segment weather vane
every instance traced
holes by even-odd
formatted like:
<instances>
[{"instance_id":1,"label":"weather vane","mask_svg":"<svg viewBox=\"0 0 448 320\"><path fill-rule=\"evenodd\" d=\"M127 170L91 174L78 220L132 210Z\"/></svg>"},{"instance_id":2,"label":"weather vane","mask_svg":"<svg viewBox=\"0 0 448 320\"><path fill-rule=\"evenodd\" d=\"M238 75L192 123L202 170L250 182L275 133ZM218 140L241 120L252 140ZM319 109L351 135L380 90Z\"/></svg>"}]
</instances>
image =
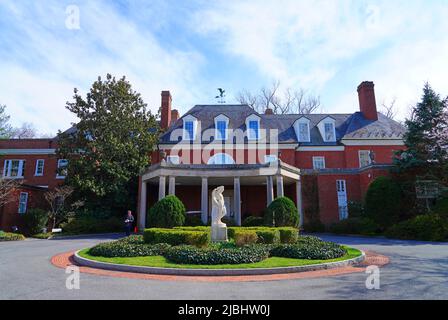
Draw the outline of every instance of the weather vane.
<instances>
[{"instance_id":1,"label":"weather vane","mask_svg":"<svg viewBox=\"0 0 448 320\"><path fill-rule=\"evenodd\" d=\"M222 103L221 104L225 103L225 99L224 101L225 95L225 90L224 90L221 88L217 88L218 92L219 90L219 95L216 96L215 99L219 99L218 103Z\"/></svg>"}]
</instances>

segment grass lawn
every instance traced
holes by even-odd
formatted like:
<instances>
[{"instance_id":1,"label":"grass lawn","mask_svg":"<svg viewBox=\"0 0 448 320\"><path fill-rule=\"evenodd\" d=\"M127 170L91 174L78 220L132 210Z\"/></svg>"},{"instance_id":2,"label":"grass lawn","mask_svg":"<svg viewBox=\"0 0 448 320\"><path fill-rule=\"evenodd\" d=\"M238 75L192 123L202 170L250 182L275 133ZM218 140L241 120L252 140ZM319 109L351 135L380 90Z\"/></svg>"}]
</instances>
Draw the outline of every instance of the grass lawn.
<instances>
[{"instance_id":1,"label":"grass lawn","mask_svg":"<svg viewBox=\"0 0 448 320\"><path fill-rule=\"evenodd\" d=\"M85 258L102 262L153 267L176 268L201 269L227 269L260 268L288 267L297 266L311 265L345 260L354 258L361 255L361 251L348 247L343 247L347 249L347 254L342 257L336 259L322 260L297 259L278 257L271 257L265 260L256 263L242 264L205 265L177 264L171 262L162 256L130 257L118 257L112 258L92 256L88 254L89 249L84 249L79 252L80 256Z\"/></svg>"}]
</instances>

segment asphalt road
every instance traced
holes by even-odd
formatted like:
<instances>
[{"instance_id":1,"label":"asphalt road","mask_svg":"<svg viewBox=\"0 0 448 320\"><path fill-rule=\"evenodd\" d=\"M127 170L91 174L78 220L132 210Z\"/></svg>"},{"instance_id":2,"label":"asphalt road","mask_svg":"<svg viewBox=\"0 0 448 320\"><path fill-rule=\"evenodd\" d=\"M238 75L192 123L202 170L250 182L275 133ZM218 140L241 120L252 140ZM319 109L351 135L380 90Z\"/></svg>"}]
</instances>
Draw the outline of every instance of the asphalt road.
<instances>
[{"instance_id":1,"label":"asphalt road","mask_svg":"<svg viewBox=\"0 0 448 320\"><path fill-rule=\"evenodd\" d=\"M29 240L17 242L0 242L0 299L227 299L231 300L236 299L448 299L448 243L437 243L387 240L378 238L340 237L323 235L322 238L366 250L371 250L391 257L391 263L380 270L380 290L366 290L365 282L368 275L363 273L355 273L346 275L314 279L305 279L259 282L222 282L218 283L196 282L143 280L81 274L79 290L68 290L65 286L67 275L63 269L57 268L50 263L50 258L56 254L94 245L112 237L90 237L82 239L50 240Z\"/></svg>"}]
</instances>

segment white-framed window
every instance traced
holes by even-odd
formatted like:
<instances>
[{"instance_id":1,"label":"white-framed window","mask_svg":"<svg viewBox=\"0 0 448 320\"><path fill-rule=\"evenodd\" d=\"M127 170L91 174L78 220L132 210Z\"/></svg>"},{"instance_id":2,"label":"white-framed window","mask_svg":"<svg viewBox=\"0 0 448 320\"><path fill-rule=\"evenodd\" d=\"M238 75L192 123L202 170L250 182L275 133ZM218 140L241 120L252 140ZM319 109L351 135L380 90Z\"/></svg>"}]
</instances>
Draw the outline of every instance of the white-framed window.
<instances>
[{"instance_id":1,"label":"white-framed window","mask_svg":"<svg viewBox=\"0 0 448 320\"><path fill-rule=\"evenodd\" d=\"M320 169L325 169L325 157L321 156L314 156L313 158L312 156L313 165L313 169L317 170Z\"/></svg>"},{"instance_id":2,"label":"white-framed window","mask_svg":"<svg viewBox=\"0 0 448 320\"><path fill-rule=\"evenodd\" d=\"M208 160L207 164L212 165L231 164L235 164L235 162L233 158L229 155L225 153L218 153L214 155Z\"/></svg>"},{"instance_id":3,"label":"white-framed window","mask_svg":"<svg viewBox=\"0 0 448 320\"><path fill-rule=\"evenodd\" d=\"M43 176L44 170L44 163L45 163L44 159L40 159L36 160L35 176Z\"/></svg>"},{"instance_id":4,"label":"white-framed window","mask_svg":"<svg viewBox=\"0 0 448 320\"><path fill-rule=\"evenodd\" d=\"M68 160L64 159L60 159L58 160L57 169L57 173L56 178L61 179L65 178L67 174L67 170Z\"/></svg>"},{"instance_id":5,"label":"white-framed window","mask_svg":"<svg viewBox=\"0 0 448 320\"><path fill-rule=\"evenodd\" d=\"M310 142L310 121L307 117L303 117L299 119L294 123L294 127L298 141L301 142Z\"/></svg>"},{"instance_id":6,"label":"white-framed window","mask_svg":"<svg viewBox=\"0 0 448 320\"><path fill-rule=\"evenodd\" d=\"M360 150L358 151L359 157L359 166L360 168L371 165L370 150Z\"/></svg>"},{"instance_id":7,"label":"white-framed window","mask_svg":"<svg viewBox=\"0 0 448 320\"><path fill-rule=\"evenodd\" d=\"M27 210L28 194L27 192L21 192L19 196L19 200L18 213L21 214L27 213L26 212Z\"/></svg>"},{"instance_id":8,"label":"white-framed window","mask_svg":"<svg viewBox=\"0 0 448 320\"><path fill-rule=\"evenodd\" d=\"M318 126L319 130L324 142L335 142L336 140L335 120L331 117L326 117L326 118L319 122Z\"/></svg>"},{"instance_id":9,"label":"white-framed window","mask_svg":"<svg viewBox=\"0 0 448 320\"><path fill-rule=\"evenodd\" d=\"M5 160L4 165L3 176L9 178L22 178L24 177L25 165L25 160L20 160L13 159L9 160Z\"/></svg>"},{"instance_id":10,"label":"white-framed window","mask_svg":"<svg viewBox=\"0 0 448 320\"><path fill-rule=\"evenodd\" d=\"M246 124L247 136L248 140L259 140L260 138L260 118L255 114L253 114L246 118Z\"/></svg>"},{"instance_id":11,"label":"white-framed window","mask_svg":"<svg viewBox=\"0 0 448 320\"><path fill-rule=\"evenodd\" d=\"M167 162L171 164L180 164L180 160L179 156L175 155L171 155L167 156Z\"/></svg>"},{"instance_id":12,"label":"white-framed window","mask_svg":"<svg viewBox=\"0 0 448 320\"><path fill-rule=\"evenodd\" d=\"M196 139L197 123L197 122L196 118L190 115L189 115L183 118L183 140L192 141Z\"/></svg>"},{"instance_id":13,"label":"white-framed window","mask_svg":"<svg viewBox=\"0 0 448 320\"><path fill-rule=\"evenodd\" d=\"M346 180L336 180L336 185L338 202L339 220L343 220L348 218L348 208L347 195L346 184Z\"/></svg>"},{"instance_id":14,"label":"white-framed window","mask_svg":"<svg viewBox=\"0 0 448 320\"><path fill-rule=\"evenodd\" d=\"M269 163L276 162L278 158L277 159L277 155L265 155L264 157L265 163Z\"/></svg>"},{"instance_id":15,"label":"white-framed window","mask_svg":"<svg viewBox=\"0 0 448 320\"><path fill-rule=\"evenodd\" d=\"M228 130L229 118L226 116L222 114L218 115L220 116L215 117L215 140L227 140L228 136Z\"/></svg>"}]
</instances>

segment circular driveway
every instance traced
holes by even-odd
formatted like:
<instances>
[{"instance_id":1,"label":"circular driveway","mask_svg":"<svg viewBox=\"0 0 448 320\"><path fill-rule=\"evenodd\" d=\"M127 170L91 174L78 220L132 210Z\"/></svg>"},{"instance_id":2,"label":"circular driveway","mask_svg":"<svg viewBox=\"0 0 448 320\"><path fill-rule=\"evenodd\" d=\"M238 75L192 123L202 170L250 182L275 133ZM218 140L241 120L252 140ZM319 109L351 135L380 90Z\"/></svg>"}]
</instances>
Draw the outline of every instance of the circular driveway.
<instances>
[{"instance_id":1,"label":"circular driveway","mask_svg":"<svg viewBox=\"0 0 448 320\"><path fill-rule=\"evenodd\" d=\"M0 242L0 299L412 299L448 299L448 243L438 243L388 240L380 238L342 237L321 235L321 238L369 251L373 251L388 256L391 262L380 270L380 290L367 289L365 283L369 274L357 273L321 278L284 280L261 282L199 282L146 280L126 278L119 278L80 273L80 290L66 288L66 280L69 275L62 269L53 266L50 262L51 257L57 254L90 246L116 237L104 236L57 240L29 240L18 242Z\"/></svg>"}]
</instances>

